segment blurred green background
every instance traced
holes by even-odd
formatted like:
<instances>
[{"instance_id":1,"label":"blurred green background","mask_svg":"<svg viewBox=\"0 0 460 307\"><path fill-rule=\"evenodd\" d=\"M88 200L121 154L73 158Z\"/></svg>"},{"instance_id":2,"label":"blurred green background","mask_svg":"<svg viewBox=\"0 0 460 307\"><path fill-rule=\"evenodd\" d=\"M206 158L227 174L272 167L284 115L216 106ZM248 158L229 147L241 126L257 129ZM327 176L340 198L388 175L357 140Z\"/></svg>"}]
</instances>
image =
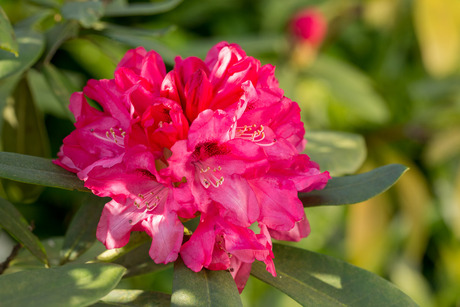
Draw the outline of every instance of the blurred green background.
<instances>
[{"instance_id":1,"label":"blurred green background","mask_svg":"<svg viewBox=\"0 0 460 307\"><path fill-rule=\"evenodd\" d=\"M270 63L277 66L276 74L287 96L300 104L307 133L316 130L334 130L358 133L365 137L367 149L367 157L360 171L364 172L385 164L401 163L411 168L390 191L367 202L346 207L322 207L306 209L313 233L297 245L337 257L376 273L392 281L422 306L460 306L460 2L456 0L371 0L367 1L235 0L185 0L170 11L150 16L109 16L99 20L99 16L74 17L69 13L63 16L53 11L60 0L0 0L0 4L16 30L26 18L36 18L36 28L48 37L45 52L19 83L14 96L19 103L4 106L1 150L51 157L55 157L63 138L73 129L71 116L65 106L71 92L81 90L88 78L111 78L117 63L127 49L141 45L158 51L171 68L175 55L204 57L211 45L223 40L240 44L249 55L259 58L263 64ZM2 180L1 193L17 205L28 220L34 222L36 234L42 239L63 236L70 220L83 197L77 193L25 185ZM303 49L290 32L289 22L295 13L307 7L314 7L323 14L329 26L324 42L319 48ZM251 277L242 295L244 306L298 306L292 299ZM171 269L125 280L119 286L171 292ZM15 124L15 118L21 118L29 124L22 128Z\"/></svg>"}]
</instances>

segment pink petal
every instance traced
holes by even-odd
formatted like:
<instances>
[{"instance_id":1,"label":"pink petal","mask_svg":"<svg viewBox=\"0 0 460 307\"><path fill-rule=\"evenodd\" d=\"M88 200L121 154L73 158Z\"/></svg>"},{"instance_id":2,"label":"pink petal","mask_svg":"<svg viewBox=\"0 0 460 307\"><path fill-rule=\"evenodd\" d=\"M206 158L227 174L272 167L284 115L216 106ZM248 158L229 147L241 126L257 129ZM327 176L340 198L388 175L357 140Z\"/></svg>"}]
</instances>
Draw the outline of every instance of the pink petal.
<instances>
[{"instance_id":1,"label":"pink petal","mask_svg":"<svg viewBox=\"0 0 460 307\"><path fill-rule=\"evenodd\" d=\"M258 179L249 180L251 187L255 194L260 205L260 216L258 220L269 227L277 230L286 231L294 227L295 223L303 218L304 214L304 209L302 203L298 197L297 191L293 183L286 178L284 181L280 178L266 176Z\"/></svg>"},{"instance_id":2,"label":"pink petal","mask_svg":"<svg viewBox=\"0 0 460 307\"><path fill-rule=\"evenodd\" d=\"M122 247L128 243L130 235L130 232L136 229L132 221L139 220L142 213L133 205L128 205L120 203L114 200L113 200L105 205L97 228L96 237L100 241L109 249L118 248Z\"/></svg>"},{"instance_id":3,"label":"pink petal","mask_svg":"<svg viewBox=\"0 0 460 307\"><path fill-rule=\"evenodd\" d=\"M175 213L166 210L163 214L155 215L149 215L147 219L142 222L142 225L146 231L152 238L152 242L149 253L150 257L157 263L168 263L176 260L182 243L184 227Z\"/></svg>"},{"instance_id":4,"label":"pink petal","mask_svg":"<svg viewBox=\"0 0 460 307\"><path fill-rule=\"evenodd\" d=\"M310 226L307 218L304 216L303 220L298 221L293 228L287 231L281 231L274 229L269 229L270 235L275 239L280 240L291 241L295 241L295 242L299 241L303 238L308 236L310 232Z\"/></svg>"},{"instance_id":5,"label":"pink petal","mask_svg":"<svg viewBox=\"0 0 460 307\"><path fill-rule=\"evenodd\" d=\"M239 293L241 293L244 289L250 274L252 266L252 263L247 263L240 261L237 257L233 257L229 260L231 261L230 268L230 272L236 283Z\"/></svg>"}]
</instances>

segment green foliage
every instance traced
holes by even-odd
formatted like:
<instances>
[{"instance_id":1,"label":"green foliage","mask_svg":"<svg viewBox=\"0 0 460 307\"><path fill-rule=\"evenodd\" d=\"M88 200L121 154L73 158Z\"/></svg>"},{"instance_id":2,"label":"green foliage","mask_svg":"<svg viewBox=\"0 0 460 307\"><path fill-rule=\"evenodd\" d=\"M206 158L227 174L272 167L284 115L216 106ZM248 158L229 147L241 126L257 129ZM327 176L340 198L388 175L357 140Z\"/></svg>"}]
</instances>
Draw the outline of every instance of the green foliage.
<instances>
[{"instance_id":1,"label":"green foliage","mask_svg":"<svg viewBox=\"0 0 460 307\"><path fill-rule=\"evenodd\" d=\"M322 170L327 170L333 176L339 176L356 172L360 168L366 157L366 148L363 136L355 134L343 132L321 131L308 131L306 136L308 141L306 148L303 153L307 154L311 159L319 164Z\"/></svg>"},{"instance_id":2,"label":"green foliage","mask_svg":"<svg viewBox=\"0 0 460 307\"><path fill-rule=\"evenodd\" d=\"M46 265L48 265L48 261L46 253L44 248L39 240L31 231L30 226L18 210L11 203L4 199L0 197L0 226L4 229L19 242L23 245L39 260Z\"/></svg>"},{"instance_id":3,"label":"green foliage","mask_svg":"<svg viewBox=\"0 0 460 307\"><path fill-rule=\"evenodd\" d=\"M76 213L69 226L66 234L64 240L61 252L61 263L64 263L75 260L95 243L95 235L99 218L101 215L103 207L108 200L105 198L100 198L93 195L90 195L83 203Z\"/></svg>"},{"instance_id":4,"label":"green foliage","mask_svg":"<svg viewBox=\"0 0 460 307\"><path fill-rule=\"evenodd\" d=\"M324 189L305 193L299 193L299 197L302 201L305 207L318 206L327 206L353 204L365 201L389 189L409 168L398 164L393 164L378 168L363 174L342 177L332 178Z\"/></svg>"},{"instance_id":5,"label":"green foliage","mask_svg":"<svg viewBox=\"0 0 460 307\"><path fill-rule=\"evenodd\" d=\"M7 152L0 152L0 177L21 182L53 187L58 187L71 190L89 191L83 186L83 182L79 180L77 176L52 163L52 160L48 159Z\"/></svg>"},{"instance_id":6,"label":"green foliage","mask_svg":"<svg viewBox=\"0 0 460 307\"><path fill-rule=\"evenodd\" d=\"M239 43L247 53L277 66L276 74L287 95L300 104L308 142L305 152L334 176L325 190L300 194L312 226L312 235L299 245L325 254L336 255L389 279L423 306L454 306L460 303L459 288L460 227L456 213L460 210L459 107L460 6L453 0L339 2L330 0L308 1L299 0L235 1L196 0L128 1L3 0L0 15L0 120L2 151L0 157L1 194L10 201L0 199L0 226L25 247L10 262L1 264L8 269L0 277L0 304L17 305L57 305L134 306L179 304L193 296L210 298L221 305L242 304L228 272L192 272L179 263L175 265L173 295L161 293L154 287L168 266L154 263L148 255L151 242L148 237L133 235L127 247L104 253L101 244L95 243L95 230L104 200L91 197L80 204L62 200L60 189L88 191L76 176L55 165L48 159L50 146L54 155L74 120L67 107L70 94L81 89L87 78L112 78L116 64L127 49L139 46L158 51L170 66L176 55L203 57L211 45L222 40ZM253 274L306 305L334 302L333 305L414 305L401 292L381 278L341 261L318 253L275 245L275 260L279 278L271 277L260 262L253 265ZM293 41L287 32L289 18L307 5L316 5L329 21L328 37L322 47L304 65L295 59ZM40 216L54 215L61 224L48 225L58 237L40 242L26 220L39 229L50 222ZM243 292L243 303L258 306L255 297L272 297L273 288L261 283L258 294ZM362 202L389 189L398 180L399 184L383 195L343 210L334 206ZM18 125L11 131L11 109L17 115ZM120 266L101 264L82 264L88 261L110 261ZM46 214L36 215L37 204L50 209ZM264 304L288 306L280 299ZM54 269L43 268L47 261ZM192 290L185 297L182 290ZM102 288L83 289L92 285ZM68 279L70 271L76 279ZM138 290L140 284L148 289Z\"/></svg>"},{"instance_id":7,"label":"green foliage","mask_svg":"<svg viewBox=\"0 0 460 307\"><path fill-rule=\"evenodd\" d=\"M277 288L290 296L303 306L417 306L409 297L387 281L376 275L332 257L292 247L275 244L273 249L276 256L275 263L277 274L276 278L267 272L264 265L259 262L254 263L251 274Z\"/></svg>"},{"instance_id":8,"label":"green foliage","mask_svg":"<svg viewBox=\"0 0 460 307\"><path fill-rule=\"evenodd\" d=\"M125 269L119 265L111 264L94 263L92 264L69 264L64 266L48 269L39 269L35 270L18 272L0 276L0 296L2 303L8 306L19 306L23 307L30 306L86 306L94 303L108 293L117 285L121 278Z\"/></svg>"},{"instance_id":9,"label":"green foliage","mask_svg":"<svg viewBox=\"0 0 460 307\"><path fill-rule=\"evenodd\" d=\"M110 306L131 306L135 307L164 306L170 306L171 296L167 294L158 292L137 290L129 290L115 289L109 293L109 294L102 298L100 302L93 305L97 307Z\"/></svg>"},{"instance_id":10,"label":"green foliage","mask_svg":"<svg viewBox=\"0 0 460 307\"><path fill-rule=\"evenodd\" d=\"M226 271L214 271L203 269L197 273L192 271L185 265L181 259L177 259L174 265L174 270L173 291L171 301L171 306L242 306L237 287L230 273Z\"/></svg>"},{"instance_id":11,"label":"green foliage","mask_svg":"<svg viewBox=\"0 0 460 307\"><path fill-rule=\"evenodd\" d=\"M14 32L8 19L8 18L2 8L0 6L0 49L2 49L8 51L12 53L16 56L18 56L18 44L15 38Z\"/></svg>"}]
</instances>

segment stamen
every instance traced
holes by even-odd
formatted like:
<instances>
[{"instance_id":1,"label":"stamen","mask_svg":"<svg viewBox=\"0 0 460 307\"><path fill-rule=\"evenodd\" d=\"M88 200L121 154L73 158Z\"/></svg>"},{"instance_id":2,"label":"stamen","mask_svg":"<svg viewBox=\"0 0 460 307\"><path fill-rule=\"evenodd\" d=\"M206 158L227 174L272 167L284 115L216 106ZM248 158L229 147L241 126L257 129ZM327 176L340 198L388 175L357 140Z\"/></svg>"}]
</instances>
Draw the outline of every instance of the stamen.
<instances>
[{"instance_id":1,"label":"stamen","mask_svg":"<svg viewBox=\"0 0 460 307\"><path fill-rule=\"evenodd\" d=\"M113 142L120 147L124 147L124 139L126 135L126 132L121 128L118 129L119 135L115 132L114 128L110 128L109 131L106 131L105 136L102 136L98 133L93 130L95 129L90 129L90 132L97 138L101 140L106 141Z\"/></svg>"},{"instance_id":2,"label":"stamen","mask_svg":"<svg viewBox=\"0 0 460 307\"><path fill-rule=\"evenodd\" d=\"M269 146L273 145L276 141L277 140L273 139L272 143L265 139L264 125L260 125L258 128L256 124L248 126L248 125L237 127L236 126L235 134L235 138L240 138L242 139L251 141L261 146Z\"/></svg>"},{"instance_id":3,"label":"stamen","mask_svg":"<svg viewBox=\"0 0 460 307\"><path fill-rule=\"evenodd\" d=\"M209 165L202 161L198 161L194 163L194 164L196 168L200 181L202 184L206 189L210 187L211 185L215 187L216 188L223 184L224 180L224 179L223 175L219 172L223 171L221 166L213 167Z\"/></svg>"},{"instance_id":4,"label":"stamen","mask_svg":"<svg viewBox=\"0 0 460 307\"><path fill-rule=\"evenodd\" d=\"M148 212L153 210L166 201L167 196L168 192L168 188L162 185L163 184L159 184L145 194L140 193L137 195L138 199L134 201L134 205L139 209L144 209L143 213L138 213L135 220L131 219L130 218L129 223L133 225L140 221L140 220L144 218L147 213Z\"/></svg>"}]
</instances>

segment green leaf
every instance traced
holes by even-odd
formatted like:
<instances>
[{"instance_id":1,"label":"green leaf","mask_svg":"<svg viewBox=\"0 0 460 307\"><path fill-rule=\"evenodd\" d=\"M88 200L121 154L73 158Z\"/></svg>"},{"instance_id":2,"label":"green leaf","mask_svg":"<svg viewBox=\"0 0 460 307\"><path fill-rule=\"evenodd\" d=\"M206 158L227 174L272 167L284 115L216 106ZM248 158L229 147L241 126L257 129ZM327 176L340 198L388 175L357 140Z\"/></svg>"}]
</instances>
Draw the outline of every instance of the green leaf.
<instances>
[{"instance_id":1,"label":"green leaf","mask_svg":"<svg viewBox=\"0 0 460 307\"><path fill-rule=\"evenodd\" d=\"M12 92L21 78L21 74L15 74L13 75L12 75L8 78L0 80L0 114L2 114L2 116L0 116L0 134L1 136L1 131L3 127L3 113L4 109L7 104L7 101L11 100L10 96Z\"/></svg>"},{"instance_id":2,"label":"green leaf","mask_svg":"<svg viewBox=\"0 0 460 307\"><path fill-rule=\"evenodd\" d=\"M53 164L51 159L42 158L14 153L4 152L0 152L0 177L22 182L46 186L72 190L89 191L84 186L82 181L80 181L76 175L58 166Z\"/></svg>"},{"instance_id":3,"label":"green leaf","mask_svg":"<svg viewBox=\"0 0 460 307\"><path fill-rule=\"evenodd\" d=\"M15 35L8 18L1 6L0 7L0 49L2 49L12 53L16 56L18 56L18 49L19 47L17 42L15 38Z\"/></svg>"},{"instance_id":4,"label":"green leaf","mask_svg":"<svg viewBox=\"0 0 460 307\"><path fill-rule=\"evenodd\" d=\"M115 0L110 2L110 4L106 6L104 15L110 17L128 16L143 15L152 15L161 13L166 12L174 8L182 2L182 0L165 0L161 2L151 3L136 3L128 4L127 1L121 0Z\"/></svg>"},{"instance_id":5,"label":"green leaf","mask_svg":"<svg viewBox=\"0 0 460 307\"><path fill-rule=\"evenodd\" d=\"M124 255L128 253L147 242L151 241L150 236L146 232L136 231L131 233L129 243L122 247L107 250L101 254L97 256L97 261L108 262L112 262L120 258Z\"/></svg>"},{"instance_id":6,"label":"green leaf","mask_svg":"<svg viewBox=\"0 0 460 307\"><path fill-rule=\"evenodd\" d=\"M278 277L274 277L266 271L265 264L257 261L253 264L251 274L263 281L279 289L304 306L417 306L409 297L389 282L377 275L332 257L313 252L284 245L274 244L273 249L275 257L275 265Z\"/></svg>"},{"instance_id":7,"label":"green leaf","mask_svg":"<svg viewBox=\"0 0 460 307\"><path fill-rule=\"evenodd\" d=\"M73 116L68 108L68 100L65 106L61 100L57 98L54 92L59 90L50 86L51 81L42 73L32 68L27 71L27 79L33 96L38 108L44 113L51 114L57 117L63 118L70 119L74 120ZM49 65L44 65L45 67Z\"/></svg>"},{"instance_id":8,"label":"green leaf","mask_svg":"<svg viewBox=\"0 0 460 307\"><path fill-rule=\"evenodd\" d=\"M49 63L57 50L65 41L78 35L79 26L78 22L74 20L70 20L56 25L49 30L46 34L46 39L47 41L45 54L44 59L44 63L49 64Z\"/></svg>"},{"instance_id":9,"label":"green leaf","mask_svg":"<svg viewBox=\"0 0 460 307\"><path fill-rule=\"evenodd\" d=\"M147 242L137 247L125 254L114 260L112 263L120 264L127 269L126 273L123 278L128 278L134 276L146 274L165 269L170 266L167 264L157 264L153 261L149 254L149 250L152 242Z\"/></svg>"},{"instance_id":10,"label":"green leaf","mask_svg":"<svg viewBox=\"0 0 460 307\"><path fill-rule=\"evenodd\" d=\"M44 248L37 237L32 233L27 222L18 210L9 202L2 198L0 198L0 225L13 237L25 247L39 260L46 265L48 265L48 261L46 253Z\"/></svg>"},{"instance_id":11,"label":"green leaf","mask_svg":"<svg viewBox=\"0 0 460 307\"><path fill-rule=\"evenodd\" d=\"M115 289L107 295L101 299L102 304L98 303L92 306L98 307L99 306L114 306L112 305L121 306L144 307L149 306L170 306L171 295L159 292L138 290L133 290Z\"/></svg>"},{"instance_id":12,"label":"green leaf","mask_svg":"<svg viewBox=\"0 0 460 307\"><path fill-rule=\"evenodd\" d=\"M67 41L62 45L62 49L68 52L78 64L95 78L100 79L106 79L113 78L113 74L117 64L95 44L89 40L78 38Z\"/></svg>"},{"instance_id":13,"label":"green leaf","mask_svg":"<svg viewBox=\"0 0 460 307\"><path fill-rule=\"evenodd\" d=\"M43 157L49 156L49 142L46 130L43 116L36 107L27 81L25 78L20 81L11 98L7 103L3 113L3 122L1 146L4 151ZM41 194L43 187L21 183L15 181L1 180L1 182L7 195L7 198L14 202L33 202Z\"/></svg>"},{"instance_id":14,"label":"green leaf","mask_svg":"<svg viewBox=\"0 0 460 307\"><path fill-rule=\"evenodd\" d=\"M77 91L77 90L68 77L64 74L61 71L51 64L45 64L43 67L43 71L46 78L53 93L57 99L61 108L64 110L67 116L72 122L75 121L73 114L69 111L69 103L72 93Z\"/></svg>"},{"instance_id":15,"label":"green leaf","mask_svg":"<svg viewBox=\"0 0 460 307\"><path fill-rule=\"evenodd\" d=\"M0 50L0 80L15 75L20 74L35 63L43 52L44 46L44 39L42 34L29 30L19 29L15 31L17 41L19 45L18 57L8 51Z\"/></svg>"},{"instance_id":16,"label":"green leaf","mask_svg":"<svg viewBox=\"0 0 460 307\"><path fill-rule=\"evenodd\" d=\"M77 259L80 255L87 251L96 241L96 233L97 227L104 205L108 202L108 198L103 198L93 195L89 195L79 209L72 220L66 233L61 253L61 263L63 263Z\"/></svg>"},{"instance_id":17,"label":"green leaf","mask_svg":"<svg viewBox=\"0 0 460 307\"><path fill-rule=\"evenodd\" d=\"M93 0L89 1L81 1L67 2L63 5L61 9L61 13L64 18L68 20L75 20L79 22L83 27L88 28L92 27L102 16L104 12L104 8L102 2L98 0Z\"/></svg>"},{"instance_id":18,"label":"green leaf","mask_svg":"<svg viewBox=\"0 0 460 307\"><path fill-rule=\"evenodd\" d=\"M167 32L169 28L156 31L152 31L151 36L140 35L129 31L119 30L113 30L111 29L103 31L102 34L107 37L132 47L136 47L141 46L148 50L154 50L161 54L164 61L168 64L174 64L174 59L177 54L155 38L162 34Z\"/></svg>"},{"instance_id":19,"label":"green leaf","mask_svg":"<svg viewBox=\"0 0 460 307\"><path fill-rule=\"evenodd\" d=\"M242 304L236 285L231 275L228 271L215 271L203 269L199 272L193 272L186 266L180 258L174 263L173 293L172 291L171 306L242 306Z\"/></svg>"},{"instance_id":20,"label":"green leaf","mask_svg":"<svg viewBox=\"0 0 460 307\"><path fill-rule=\"evenodd\" d=\"M340 176L346 174L351 174L357 171L364 161L366 157L366 147L364 139L361 135L344 132L322 131L309 131L305 134L308 141L306 148L303 153L308 154L312 160L318 163L322 170L327 170L333 176Z\"/></svg>"},{"instance_id":21,"label":"green leaf","mask_svg":"<svg viewBox=\"0 0 460 307\"><path fill-rule=\"evenodd\" d=\"M92 263L94 264L71 264L59 267L48 269L40 269L27 271L23 271L0 276L0 301L6 306L14 307L41 306L86 306L98 301L102 297L111 291L119 282L125 270L123 267L112 264Z\"/></svg>"},{"instance_id":22,"label":"green leaf","mask_svg":"<svg viewBox=\"0 0 460 307\"><path fill-rule=\"evenodd\" d=\"M390 164L365 173L356 175L332 178L323 190L313 191L306 193L299 193L299 197L305 206L303 207L343 205L359 203L369 199L389 189L408 169L406 166L398 164Z\"/></svg>"},{"instance_id":23,"label":"green leaf","mask_svg":"<svg viewBox=\"0 0 460 307\"><path fill-rule=\"evenodd\" d=\"M350 120L342 115L346 109L351 118L369 123L384 123L390 115L384 100L378 95L372 87L371 82L367 76L351 66L341 61L336 60L330 57L320 56L308 70L308 75L313 77L322 82L333 101L337 104L336 107L340 106L337 120L343 121Z\"/></svg>"}]
</instances>

